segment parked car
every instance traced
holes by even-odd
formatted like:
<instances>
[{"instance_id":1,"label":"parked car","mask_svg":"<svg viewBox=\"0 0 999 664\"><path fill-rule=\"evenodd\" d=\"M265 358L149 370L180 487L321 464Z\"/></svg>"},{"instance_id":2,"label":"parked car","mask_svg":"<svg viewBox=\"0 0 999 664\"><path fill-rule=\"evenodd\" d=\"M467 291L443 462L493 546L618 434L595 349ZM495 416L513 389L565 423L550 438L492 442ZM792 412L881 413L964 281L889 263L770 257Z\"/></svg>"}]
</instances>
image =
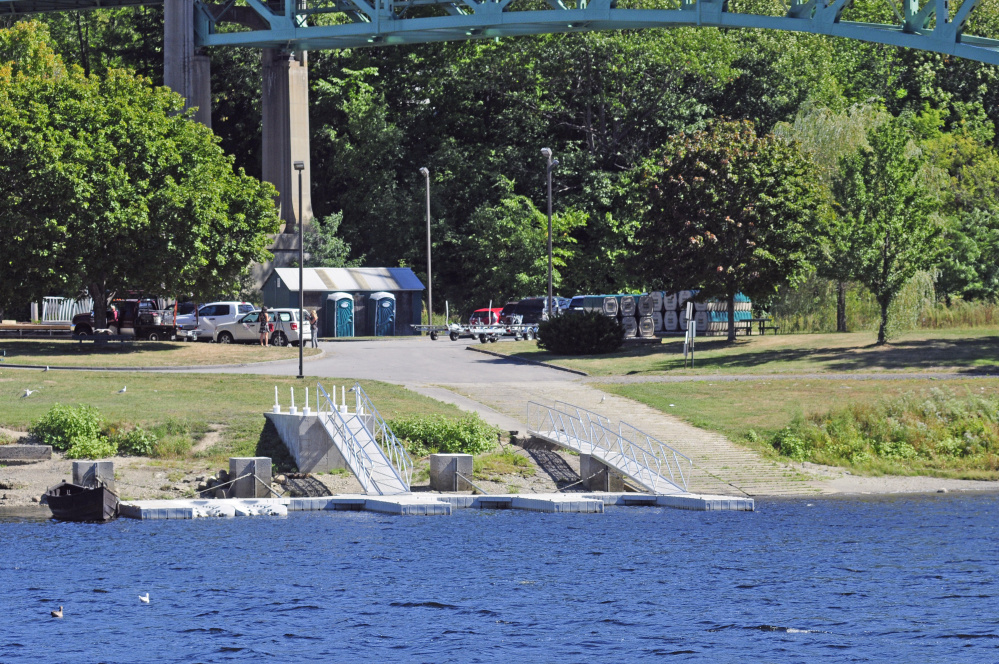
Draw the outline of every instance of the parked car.
<instances>
[{"instance_id":1,"label":"parked car","mask_svg":"<svg viewBox=\"0 0 999 664\"><path fill-rule=\"evenodd\" d=\"M255 310L254 306L248 302L230 301L219 301L204 304L195 312L182 315L178 313L176 322L177 326L186 329L195 329L199 340L209 341L214 339L216 328L220 325L234 322L239 318Z\"/></svg>"},{"instance_id":2,"label":"parked car","mask_svg":"<svg viewBox=\"0 0 999 664\"><path fill-rule=\"evenodd\" d=\"M517 305L514 316L521 316L521 324L535 324L540 322L547 317L547 308L546 303L547 297L533 297L520 300ZM561 311L568 307L570 299L555 296L554 299L556 308Z\"/></svg>"},{"instance_id":3,"label":"parked car","mask_svg":"<svg viewBox=\"0 0 999 664\"><path fill-rule=\"evenodd\" d=\"M312 333L312 327L307 317L300 325L298 318L299 309L268 309L269 320L268 327L270 336L269 340L270 344L275 346L298 345L302 339L310 342ZM216 342L225 344L246 342L255 343L259 341L260 311L254 310L233 322L221 324L215 328L213 337Z\"/></svg>"},{"instance_id":4,"label":"parked car","mask_svg":"<svg viewBox=\"0 0 999 664\"><path fill-rule=\"evenodd\" d=\"M492 309L484 308L474 311L471 315L468 324L471 326L496 325L500 322L501 314L503 310L500 308L494 308Z\"/></svg>"},{"instance_id":5,"label":"parked car","mask_svg":"<svg viewBox=\"0 0 999 664\"><path fill-rule=\"evenodd\" d=\"M520 319L514 319L519 301L512 301L506 303L502 309L500 315L500 323L504 325L520 324Z\"/></svg>"}]
</instances>

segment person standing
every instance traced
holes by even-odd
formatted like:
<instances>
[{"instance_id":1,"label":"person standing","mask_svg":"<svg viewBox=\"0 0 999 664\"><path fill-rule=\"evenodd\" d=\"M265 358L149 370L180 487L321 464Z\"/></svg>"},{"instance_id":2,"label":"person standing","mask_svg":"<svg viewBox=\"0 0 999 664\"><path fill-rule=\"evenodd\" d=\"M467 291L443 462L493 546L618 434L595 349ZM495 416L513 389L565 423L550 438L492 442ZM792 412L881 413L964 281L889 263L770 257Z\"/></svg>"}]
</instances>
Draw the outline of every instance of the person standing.
<instances>
[{"instance_id":1,"label":"person standing","mask_svg":"<svg viewBox=\"0 0 999 664\"><path fill-rule=\"evenodd\" d=\"M311 336L312 348L318 348L318 338L319 334L318 327L318 316L315 309L309 311L310 316Z\"/></svg>"},{"instance_id":2,"label":"person standing","mask_svg":"<svg viewBox=\"0 0 999 664\"><path fill-rule=\"evenodd\" d=\"M269 343L269 314L266 306L263 306L260 313L259 319L260 323L259 332L259 339L260 345L267 347Z\"/></svg>"}]
</instances>

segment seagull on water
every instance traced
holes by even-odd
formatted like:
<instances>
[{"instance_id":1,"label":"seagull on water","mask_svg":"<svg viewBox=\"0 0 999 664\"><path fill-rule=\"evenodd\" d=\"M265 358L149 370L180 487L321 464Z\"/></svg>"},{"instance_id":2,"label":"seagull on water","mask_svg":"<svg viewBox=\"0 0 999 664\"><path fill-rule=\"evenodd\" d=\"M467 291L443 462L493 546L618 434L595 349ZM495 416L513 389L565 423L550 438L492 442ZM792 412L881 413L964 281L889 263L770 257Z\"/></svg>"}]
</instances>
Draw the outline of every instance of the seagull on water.
<instances>
[{"instance_id":1,"label":"seagull on water","mask_svg":"<svg viewBox=\"0 0 999 664\"><path fill-rule=\"evenodd\" d=\"M25 398L37 392L39 390L35 390L25 389L25 393L23 394L21 398Z\"/></svg>"},{"instance_id":2,"label":"seagull on water","mask_svg":"<svg viewBox=\"0 0 999 664\"><path fill-rule=\"evenodd\" d=\"M138 596L141 602L144 603L148 604L150 601L149 597L149 593L148 592L144 594L146 595L140 595Z\"/></svg>"},{"instance_id":3,"label":"seagull on water","mask_svg":"<svg viewBox=\"0 0 999 664\"><path fill-rule=\"evenodd\" d=\"M51 611L50 613L51 617L58 618L63 618L63 608L64 607L60 606L58 611Z\"/></svg>"},{"instance_id":4,"label":"seagull on water","mask_svg":"<svg viewBox=\"0 0 999 664\"><path fill-rule=\"evenodd\" d=\"M127 389L127 386L123 386L123 388L117 392L120 394L125 393Z\"/></svg>"}]
</instances>

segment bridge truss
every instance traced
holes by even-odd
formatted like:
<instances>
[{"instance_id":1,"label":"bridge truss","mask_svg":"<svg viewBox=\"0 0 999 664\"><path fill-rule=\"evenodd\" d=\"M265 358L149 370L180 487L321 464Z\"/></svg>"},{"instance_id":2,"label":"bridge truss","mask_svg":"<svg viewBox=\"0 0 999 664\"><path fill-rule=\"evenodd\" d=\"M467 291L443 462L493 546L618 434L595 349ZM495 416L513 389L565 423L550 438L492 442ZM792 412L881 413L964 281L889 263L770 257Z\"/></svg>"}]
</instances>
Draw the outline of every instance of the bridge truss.
<instances>
[{"instance_id":1,"label":"bridge truss","mask_svg":"<svg viewBox=\"0 0 999 664\"><path fill-rule=\"evenodd\" d=\"M786 14L777 17L733 11L727 0L670 0L674 6L664 9L619 8L617 0L499 0L249 0L226 0L220 4L194 0L195 46L239 46L292 51L351 48L541 34L686 26L711 26L721 28L769 29L835 36L947 54L999 65L999 40L967 34L972 13L987 0L966 0L951 7L950 0L884 0L898 20L890 24L866 23L842 19L854 0L785 0ZM0 0L0 16L142 4L161 4L163 0ZM225 23L239 24L240 31L220 26Z\"/></svg>"}]
</instances>

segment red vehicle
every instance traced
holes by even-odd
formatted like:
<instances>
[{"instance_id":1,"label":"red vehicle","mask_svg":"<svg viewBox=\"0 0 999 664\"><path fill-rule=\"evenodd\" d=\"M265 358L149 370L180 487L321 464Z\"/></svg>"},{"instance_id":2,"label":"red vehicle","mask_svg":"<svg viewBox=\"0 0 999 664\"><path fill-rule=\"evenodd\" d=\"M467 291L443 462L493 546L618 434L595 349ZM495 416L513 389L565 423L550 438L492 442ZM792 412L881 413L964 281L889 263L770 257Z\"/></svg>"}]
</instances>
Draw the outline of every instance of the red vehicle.
<instances>
[{"instance_id":1,"label":"red vehicle","mask_svg":"<svg viewBox=\"0 0 999 664\"><path fill-rule=\"evenodd\" d=\"M499 324L502 308L485 308L474 311L469 318L469 326L474 326L495 325Z\"/></svg>"}]
</instances>

